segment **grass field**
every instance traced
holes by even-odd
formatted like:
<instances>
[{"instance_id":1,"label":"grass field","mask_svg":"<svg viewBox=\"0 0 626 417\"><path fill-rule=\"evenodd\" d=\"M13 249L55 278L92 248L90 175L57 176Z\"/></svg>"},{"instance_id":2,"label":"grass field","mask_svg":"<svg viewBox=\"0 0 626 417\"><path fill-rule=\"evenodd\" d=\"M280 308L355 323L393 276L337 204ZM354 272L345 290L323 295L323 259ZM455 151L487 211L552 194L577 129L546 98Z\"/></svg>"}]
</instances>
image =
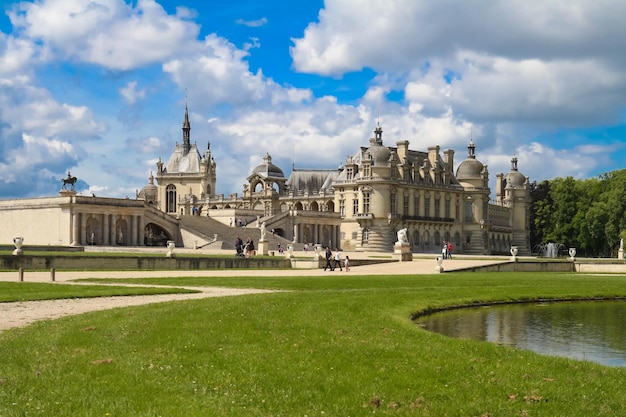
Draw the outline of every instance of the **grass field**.
<instances>
[{"instance_id":1,"label":"grass field","mask_svg":"<svg viewBox=\"0 0 626 417\"><path fill-rule=\"evenodd\" d=\"M92 313L42 323L0 333L0 416L287 416L557 416L622 416L626 401L626 369L606 367L592 363L549 357L483 342L456 340L422 330L410 318L421 312L451 306L506 301L626 296L626 277L571 274L473 274L451 273L442 275L392 276L337 275L320 277L185 278L133 279L132 283L268 288L287 291L274 293L167 303Z\"/></svg>"}]
</instances>

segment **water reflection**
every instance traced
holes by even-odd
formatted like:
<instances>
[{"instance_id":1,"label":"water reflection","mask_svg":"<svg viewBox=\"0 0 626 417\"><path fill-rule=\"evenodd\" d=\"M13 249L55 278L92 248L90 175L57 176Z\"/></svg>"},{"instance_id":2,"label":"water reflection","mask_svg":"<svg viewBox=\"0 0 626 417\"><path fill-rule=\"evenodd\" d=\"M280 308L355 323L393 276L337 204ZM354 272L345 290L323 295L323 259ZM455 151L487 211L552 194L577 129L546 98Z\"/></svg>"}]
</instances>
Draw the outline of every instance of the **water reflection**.
<instances>
[{"instance_id":1,"label":"water reflection","mask_svg":"<svg viewBox=\"0 0 626 417\"><path fill-rule=\"evenodd\" d=\"M464 309L442 312L418 319L418 324L428 330L456 338L488 341L528 350L543 354L593 361L609 366L626 367L626 301L583 301L533 304L521 304Z\"/></svg>"}]
</instances>

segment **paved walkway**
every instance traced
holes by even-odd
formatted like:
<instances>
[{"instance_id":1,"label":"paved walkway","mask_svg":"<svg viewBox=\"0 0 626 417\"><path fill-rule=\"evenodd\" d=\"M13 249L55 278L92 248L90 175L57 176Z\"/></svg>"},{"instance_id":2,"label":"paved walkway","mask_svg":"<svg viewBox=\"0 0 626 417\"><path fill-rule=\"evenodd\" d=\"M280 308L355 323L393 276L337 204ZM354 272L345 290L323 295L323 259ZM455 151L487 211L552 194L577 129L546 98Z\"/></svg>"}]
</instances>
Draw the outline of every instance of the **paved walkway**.
<instances>
[{"instance_id":1,"label":"paved walkway","mask_svg":"<svg viewBox=\"0 0 626 417\"><path fill-rule=\"evenodd\" d=\"M55 282L65 282L77 279L86 278L135 278L158 277L234 277L239 276L243 277L254 276L319 276L331 274L395 275L414 274L428 274L437 273L437 263L433 260L425 260L421 259L408 262L403 262L356 266L351 267L349 272L337 270L333 271L320 269L288 269L274 270L264 269L260 270L254 269L187 270L167 270L163 271L147 270L117 271L55 271ZM444 270L449 272L474 266L494 264L498 260L449 260L442 263ZM24 282L51 282L51 273L48 271L24 271ZM0 272L0 281L19 281L19 275L17 271L11 272Z\"/></svg>"},{"instance_id":2,"label":"paved walkway","mask_svg":"<svg viewBox=\"0 0 626 417\"><path fill-rule=\"evenodd\" d=\"M24 326L40 320L53 319L86 312L169 301L184 300L269 292L268 290L212 287L194 288L201 292L192 294L172 294L139 296L105 297L82 299L69 299L23 302L9 303L0 303L0 331ZM55 283L69 283L73 280L83 278L123 278L166 277L271 276L347 276L351 274L383 275L388 274L425 274L436 273L437 266L434 255L431 259L416 259L412 261L358 266L351 267L350 272L337 270L333 271L325 271L321 269L261 270L248 269L147 271L143 270L123 271L55 271ZM453 260L443 261L443 267L447 270L455 270L477 265L492 264L498 260ZM24 271L23 282L51 282L51 275L49 271ZM19 272L0 272L0 281L19 281ZM365 258L370 256L362 253L348 254L352 259Z\"/></svg>"}]
</instances>

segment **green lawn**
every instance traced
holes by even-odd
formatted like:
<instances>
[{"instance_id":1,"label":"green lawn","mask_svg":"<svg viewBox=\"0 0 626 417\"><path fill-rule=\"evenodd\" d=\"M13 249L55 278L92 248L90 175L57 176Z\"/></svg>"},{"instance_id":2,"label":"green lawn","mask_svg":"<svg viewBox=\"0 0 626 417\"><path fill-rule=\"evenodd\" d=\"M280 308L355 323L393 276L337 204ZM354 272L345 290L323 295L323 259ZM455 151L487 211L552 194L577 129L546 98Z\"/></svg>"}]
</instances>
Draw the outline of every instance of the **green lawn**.
<instances>
[{"instance_id":1,"label":"green lawn","mask_svg":"<svg viewBox=\"0 0 626 417\"><path fill-rule=\"evenodd\" d=\"M626 370L566 359L549 357L483 342L456 340L425 331L411 321L412 316L426 310L465 304L545 298L582 298L626 296L626 277L569 274L477 273L453 273L411 276L361 276L342 274L321 277L133 279L132 283L149 282L195 286L210 285L282 289L286 292L168 303L98 312L41 323L0 333L0 416L280 416L538 416L621 416L626 404Z\"/></svg>"},{"instance_id":2,"label":"green lawn","mask_svg":"<svg viewBox=\"0 0 626 417\"><path fill-rule=\"evenodd\" d=\"M110 285L80 285L44 283L10 282L0 282L0 303L5 302L45 300L55 299L86 298L116 296L143 295L182 293L192 293L197 291L179 288L137 287L130 287Z\"/></svg>"}]
</instances>

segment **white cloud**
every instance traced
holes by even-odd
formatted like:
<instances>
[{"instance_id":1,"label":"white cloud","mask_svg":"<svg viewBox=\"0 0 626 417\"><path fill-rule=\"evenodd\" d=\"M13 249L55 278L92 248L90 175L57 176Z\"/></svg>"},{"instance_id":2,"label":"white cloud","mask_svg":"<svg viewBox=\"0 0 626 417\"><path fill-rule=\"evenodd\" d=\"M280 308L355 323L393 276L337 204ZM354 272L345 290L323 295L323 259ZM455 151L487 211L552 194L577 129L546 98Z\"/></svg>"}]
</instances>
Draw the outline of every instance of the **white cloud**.
<instances>
[{"instance_id":1,"label":"white cloud","mask_svg":"<svg viewBox=\"0 0 626 417\"><path fill-rule=\"evenodd\" d=\"M198 32L198 28L195 24L167 14L162 7L153 0L137 0L135 7L120 0L94 0L87 2L80 0L44 0L37 3L18 3L9 14L12 24L19 29L22 35L34 40L40 41L67 57L75 57L86 62L98 64L104 67L119 70L125 70L164 60L185 49L188 42L194 40Z\"/></svg>"},{"instance_id":2,"label":"white cloud","mask_svg":"<svg viewBox=\"0 0 626 417\"><path fill-rule=\"evenodd\" d=\"M622 2L615 0L602 0L591 2L584 0L533 2L518 0L499 0L483 3L472 2L412 0L379 1L357 0L327 0L318 17L318 22L309 24L302 38L293 40L292 54L296 68L301 71L328 75L345 73L367 67L384 71L410 70L426 60L453 56L459 50L472 50L483 54L508 57L512 59L577 59L581 57L600 57L612 61L624 61L622 54L615 54L626 34L626 8Z\"/></svg>"},{"instance_id":3,"label":"white cloud","mask_svg":"<svg viewBox=\"0 0 626 417\"><path fill-rule=\"evenodd\" d=\"M311 98L310 90L283 87L263 76L263 72L252 73L246 60L249 54L246 50L238 49L232 43L214 34L207 36L201 46L195 52L184 57L166 62L163 66L163 71L169 74L176 83L182 88L193 87L192 93L189 97L190 103L198 108L205 108L224 103L240 106L254 105L258 106L264 103L276 104L284 101L295 103Z\"/></svg>"},{"instance_id":4,"label":"white cloud","mask_svg":"<svg viewBox=\"0 0 626 417\"><path fill-rule=\"evenodd\" d=\"M484 3L454 1L398 0L389 2L357 0L328 0L319 14L319 22L309 24L302 38L295 39L291 52L297 71L336 76L369 67L378 73L374 82L387 90L402 90L401 82L406 82L405 97L412 112L443 115L451 107L457 115L479 122L508 121L561 124L615 122L626 102L625 54L615 53L623 49L620 43L626 36L626 5L619 1L605 0L594 2L575 0L564 2L533 2L506 0ZM455 75L449 86L444 78L451 70Z\"/></svg>"},{"instance_id":5,"label":"white cloud","mask_svg":"<svg viewBox=\"0 0 626 417\"><path fill-rule=\"evenodd\" d=\"M259 27L264 26L268 23L268 19L264 17L256 20L248 21L247 21L243 19L237 19L236 22L237 24L246 26L251 27Z\"/></svg>"},{"instance_id":6,"label":"white cloud","mask_svg":"<svg viewBox=\"0 0 626 417\"><path fill-rule=\"evenodd\" d=\"M145 89L137 90L137 81L131 81L126 84L126 86L118 90L125 100L129 105L135 104L139 100L143 100L146 95Z\"/></svg>"}]
</instances>

